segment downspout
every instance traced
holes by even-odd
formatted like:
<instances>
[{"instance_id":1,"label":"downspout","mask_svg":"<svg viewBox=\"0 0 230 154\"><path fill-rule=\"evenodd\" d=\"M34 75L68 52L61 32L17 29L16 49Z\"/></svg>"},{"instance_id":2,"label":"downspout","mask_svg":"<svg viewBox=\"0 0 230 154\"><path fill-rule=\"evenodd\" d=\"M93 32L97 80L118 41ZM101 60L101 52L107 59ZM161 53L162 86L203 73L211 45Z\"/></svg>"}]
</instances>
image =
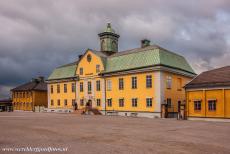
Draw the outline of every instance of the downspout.
<instances>
[{"instance_id":1,"label":"downspout","mask_svg":"<svg viewBox=\"0 0 230 154\"><path fill-rule=\"evenodd\" d=\"M78 86L77 83L77 79L74 79L75 85L75 98L74 107L72 103L72 106L74 112L76 107L75 105L77 105L77 111L78 109L77 96L77 90Z\"/></svg>"},{"instance_id":2,"label":"downspout","mask_svg":"<svg viewBox=\"0 0 230 154\"><path fill-rule=\"evenodd\" d=\"M205 107L205 116L205 118L207 113L206 112L207 109L206 108L207 107L206 100L206 91L207 90L203 89L203 95Z\"/></svg>"},{"instance_id":3,"label":"downspout","mask_svg":"<svg viewBox=\"0 0 230 154\"><path fill-rule=\"evenodd\" d=\"M105 85L104 83L105 87L104 85L105 97L105 115L107 115L106 108L107 104L106 99L107 101L106 97L107 99L106 94L106 78L104 78L104 81Z\"/></svg>"},{"instance_id":4,"label":"downspout","mask_svg":"<svg viewBox=\"0 0 230 154\"><path fill-rule=\"evenodd\" d=\"M35 112L35 106L34 103L35 105L34 100L34 96L33 98L34 93L32 89L31 94L32 92L32 111Z\"/></svg>"},{"instance_id":5,"label":"downspout","mask_svg":"<svg viewBox=\"0 0 230 154\"><path fill-rule=\"evenodd\" d=\"M224 105L223 112L223 116L225 119L226 115L226 107L225 94L225 89L222 90L223 98L223 107Z\"/></svg>"}]
</instances>

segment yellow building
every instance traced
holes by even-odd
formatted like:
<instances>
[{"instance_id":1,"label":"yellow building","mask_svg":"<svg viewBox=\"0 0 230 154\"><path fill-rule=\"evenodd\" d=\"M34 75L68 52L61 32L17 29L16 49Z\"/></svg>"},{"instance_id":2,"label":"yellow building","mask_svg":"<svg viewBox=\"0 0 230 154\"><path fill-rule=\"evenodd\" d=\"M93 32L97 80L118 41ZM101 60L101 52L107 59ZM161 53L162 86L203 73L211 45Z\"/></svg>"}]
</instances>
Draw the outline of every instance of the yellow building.
<instances>
[{"instance_id":1,"label":"yellow building","mask_svg":"<svg viewBox=\"0 0 230 154\"><path fill-rule=\"evenodd\" d=\"M40 78L33 79L29 82L19 86L11 90L12 94L12 101L14 110L31 111L35 111L35 107L38 106L47 107L48 102L47 101L47 86L45 82L43 77L38 77Z\"/></svg>"},{"instance_id":2,"label":"yellow building","mask_svg":"<svg viewBox=\"0 0 230 154\"><path fill-rule=\"evenodd\" d=\"M230 118L230 66L229 66L221 68L217 69L216 69L202 73L195 78L185 86L186 92L187 115L189 119L198 118Z\"/></svg>"},{"instance_id":3,"label":"yellow building","mask_svg":"<svg viewBox=\"0 0 230 154\"><path fill-rule=\"evenodd\" d=\"M77 109L76 102L76 79L77 81L76 71L77 63L73 63L65 65L59 67L55 69L49 77L47 81L48 91L48 107L50 111L69 112L73 111L76 107Z\"/></svg>"},{"instance_id":4,"label":"yellow building","mask_svg":"<svg viewBox=\"0 0 230 154\"><path fill-rule=\"evenodd\" d=\"M99 51L88 49L78 60L72 69L71 73L76 72L70 76L76 78L76 103L79 109L83 108L87 105L99 110L103 114L105 114L151 117L160 117L162 112L162 106L166 107L169 114L167 115L172 116L177 113L177 106L178 102L185 103L185 92L182 87L192 79L196 75L188 63L185 58L156 45L150 45L150 41L146 39L141 41L141 47L125 51L118 52L118 43L119 35L112 29L110 24L108 24L104 32L99 34L101 50ZM51 108L50 104L51 100L55 100L59 98L63 98L64 94L60 93L59 96L52 96L51 92L51 86L56 86L52 83L49 83L48 90L49 94L49 107ZM49 78L48 82L53 79L52 75L56 70L56 68ZM71 92L68 92L68 96L72 99ZM54 103L53 109L59 107ZM63 66L61 72L66 72ZM63 108L62 104L59 108ZM58 77L60 75L54 75Z\"/></svg>"}]
</instances>

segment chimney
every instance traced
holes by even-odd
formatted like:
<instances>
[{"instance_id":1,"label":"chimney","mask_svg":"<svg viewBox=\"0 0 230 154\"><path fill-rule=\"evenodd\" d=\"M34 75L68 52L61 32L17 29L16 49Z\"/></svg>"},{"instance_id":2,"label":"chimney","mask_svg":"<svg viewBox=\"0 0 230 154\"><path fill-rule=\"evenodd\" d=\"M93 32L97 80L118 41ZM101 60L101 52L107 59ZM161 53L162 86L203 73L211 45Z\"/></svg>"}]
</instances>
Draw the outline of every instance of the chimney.
<instances>
[{"instance_id":1,"label":"chimney","mask_svg":"<svg viewBox=\"0 0 230 154\"><path fill-rule=\"evenodd\" d=\"M44 82L44 77L43 76L39 76L38 79L40 82Z\"/></svg>"},{"instance_id":2,"label":"chimney","mask_svg":"<svg viewBox=\"0 0 230 154\"><path fill-rule=\"evenodd\" d=\"M81 59L81 57L84 55L80 54L82 55L78 55L78 58Z\"/></svg>"},{"instance_id":3,"label":"chimney","mask_svg":"<svg viewBox=\"0 0 230 154\"><path fill-rule=\"evenodd\" d=\"M146 39L142 39L144 40L141 40L141 48L143 48L149 46L150 46L150 40Z\"/></svg>"},{"instance_id":4,"label":"chimney","mask_svg":"<svg viewBox=\"0 0 230 154\"><path fill-rule=\"evenodd\" d=\"M40 76L36 78L32 78L31 81L32 82L36 82L37 83L46 81L43 79L46 79L42 76Z\"/></svg>"}]
</instances>

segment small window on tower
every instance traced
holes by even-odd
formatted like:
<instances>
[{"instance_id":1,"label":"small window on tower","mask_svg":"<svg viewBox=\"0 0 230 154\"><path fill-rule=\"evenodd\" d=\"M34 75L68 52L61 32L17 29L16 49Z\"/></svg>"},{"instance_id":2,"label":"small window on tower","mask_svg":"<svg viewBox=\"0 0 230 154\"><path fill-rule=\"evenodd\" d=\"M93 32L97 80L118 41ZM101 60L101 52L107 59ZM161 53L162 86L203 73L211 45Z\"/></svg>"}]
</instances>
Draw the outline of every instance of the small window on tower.
<instances>
[{"instance_id":1,"label":"small window on tower","mask_svg":"<svg viewBox=\"0 0 230 154\"><path fill-rule=\"evenodd\" d=\"M87 61L90 62L91 62L92 57L89 53L87 56Z\"/></svg>"},{"instance_id":2,"label":"small window on tower","mask_svg":"<svg viewBox=\"0 0 230 154\"><path fill-rule=\"evenodd\" d=\"M113 50L117 50L117 44L114 40L112 43L112 48Z\"/></svg>"},{"instance_id":3,"label":"small window on tower","mask_svg":"<svg viewBox=\"0 0 230 154\"><path fill-rule=\"evenodd\" d=\"M103 52L106 46L105 45L105 41L103 39L101 42L101 49Z\"/></svg>"}]
</instances>

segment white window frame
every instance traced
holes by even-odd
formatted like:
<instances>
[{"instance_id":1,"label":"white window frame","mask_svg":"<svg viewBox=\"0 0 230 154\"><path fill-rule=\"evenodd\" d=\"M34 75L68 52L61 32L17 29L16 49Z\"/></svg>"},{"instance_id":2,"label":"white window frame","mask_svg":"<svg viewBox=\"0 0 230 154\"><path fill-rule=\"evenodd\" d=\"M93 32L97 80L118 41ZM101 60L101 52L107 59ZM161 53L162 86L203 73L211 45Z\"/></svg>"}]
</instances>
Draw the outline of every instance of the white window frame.
<instances>
[{"instance_id":1,"label":"white window frame","mask_svg":"<svg viewBox=\"0 0 230 154\"><path fill-rule=\"evenodd\" d=\"M172 76L167 76L166 79L166 87L167 89L171 89L172 87Z\"/></svg>"},{"instance_id":2,"label":"white window frame","mask_svg":"<svg viewBox=\"0 0 230 154\"><path fill-rule=\"evenodd\" d=\"M147 108L151 108L153 105L153 98L149 97L147 97L146 100L146 106Z\"/></svg>"},{"instance_id":3,"label":"white window frame","mask_svg":"<svg viewBox=\"0 0 230 154\"><path fill-rule=\"evenodd\" d=\"M138 98L132 98L131 102L132 100L132 107L138 107Z\"/></svg>"},{"instance_id":4,"label":"white window frame","mask_svg":"<svg viewBox=\"0 0 230 154\"><path fill-rule=\"evenodd\" d=\"M152 75L146 75L146 88L152 88Z\"/></svg>"},{"instance_id":5,"label":"white window frame","mask_svg":"<svg viewBox=\"0 0 230 154\"><path fill-rule=\"evenodd\" d=\"M111 91L112 89L112 81L111 80L107 80L107 91Z\"/></svg>"}]
</instances>

